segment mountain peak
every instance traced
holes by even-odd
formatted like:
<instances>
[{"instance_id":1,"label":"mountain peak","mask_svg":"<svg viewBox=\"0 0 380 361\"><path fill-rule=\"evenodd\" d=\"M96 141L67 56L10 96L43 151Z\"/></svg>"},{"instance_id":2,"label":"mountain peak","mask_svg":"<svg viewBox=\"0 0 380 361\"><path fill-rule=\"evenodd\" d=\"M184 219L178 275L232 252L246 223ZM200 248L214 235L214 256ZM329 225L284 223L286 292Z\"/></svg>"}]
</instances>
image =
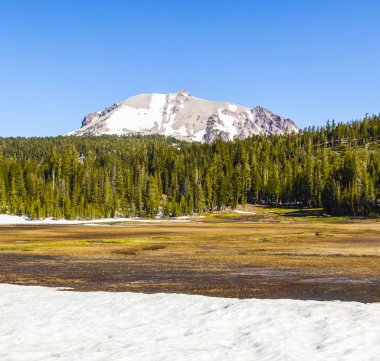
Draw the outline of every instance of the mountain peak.
<instances>
[{"instance_id":1,"label":"mountain peak","mask_svg":"<svg viewBox=\"0 0 380 361\"><path fill-rule=\"evenodd\" d=\"M190 92L186 89L182 89L176 94L181 95L182 95L186 97L190 97L192 96Z\"/></svg>"},{"instance_id":2,"label":"mountain peak","mask_svg":"<svg viewBox=\"0 0 380 361\"><path fill-rule=\"evenodd\" d=\"M257 134L281 134L293 132L298 132L298 128L293 121L274 114L267 109L258 106L252 109L230 103L211 101L192 97L188 90L183 89L176 93L164 94L142 94L131 97L122 102L113 104L102 111L90 113L84 117L81 128L67 135L92 135L115 134L119 135L138 134L161 134L191 141L211 142L219 138L227 140L240 139Z\"/></svg>"}]
</instances>

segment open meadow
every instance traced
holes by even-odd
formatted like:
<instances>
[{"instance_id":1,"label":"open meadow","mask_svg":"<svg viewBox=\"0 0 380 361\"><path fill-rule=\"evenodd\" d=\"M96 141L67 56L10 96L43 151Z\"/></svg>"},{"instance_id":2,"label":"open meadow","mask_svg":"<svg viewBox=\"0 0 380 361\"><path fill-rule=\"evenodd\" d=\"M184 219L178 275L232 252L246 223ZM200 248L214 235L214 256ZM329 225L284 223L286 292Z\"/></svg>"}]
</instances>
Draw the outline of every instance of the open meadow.
<instances>
[{"instance_id":1,"label":"open meadow","mask_svg":"<svg viewBox=\"0 0 380 361\"><path fill-rule=\"evenodd\" d=\"M319 210L302 210L246 206L246 210L234 213L214 213L201 218L183 219L176 221L133 221L120 223L76 225L21 225L0 227L0 283L70 287L76 290L93 291L98 290L147 292L168 292L244 298L283 298L329 300L333 299L372 302L380 302L380 222L375 219L353 219L323 216Z\"/></svg>"}]
</instances>

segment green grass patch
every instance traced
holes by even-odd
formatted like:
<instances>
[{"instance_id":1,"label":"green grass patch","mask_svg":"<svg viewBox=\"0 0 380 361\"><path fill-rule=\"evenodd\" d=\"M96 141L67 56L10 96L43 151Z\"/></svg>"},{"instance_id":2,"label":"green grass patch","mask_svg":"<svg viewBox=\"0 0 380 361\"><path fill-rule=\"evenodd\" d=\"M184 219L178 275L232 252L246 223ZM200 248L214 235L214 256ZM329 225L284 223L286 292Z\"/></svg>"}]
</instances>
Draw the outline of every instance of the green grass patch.
<instances>
[{"instance_id":1,"label":"green grass patch","mask_svg":"<svg viewBox=\"0 0 380 361\"><path fill-rule=\"evenodd\" d=\"M68 241L66 242L51 242L35 243L31 243L27 242L18 244L0 244L0 250L10 250L25 249L29 249L47 247L76 247L88 245L88 241Z\"/></svg>"},{"instance_id":2,"label":"green grass patch","mask_svg":"<svg viewBox=\"0 0 380 361\"><path fill-rule=\"evenodd\" d=\"M343 223L348 223L353 220L352 219L348 217L339 216L336 216L332 217L321 217L311 218L307 219L308 222L313 223L338 223L336 224Z\"/></svg>"},{"instance_id":3,"label":"green grass patch","mask_svg":"<svg viewBox=\"0 0 380 361\"><path fill-rule=\"evenodd\" d=\"M241 216L241 214L237 213L230 212L222 213L217 212L213 213L208 213L204 214L204 215L206 219L223 218L233 218Z\"/></svg>"},{"instance_id":4,"label":"green grass patch","mask_svg":"<svg viewBox=\"0 0 380 361\"><path fill-rule=\"evenodd\" d=\"M97 240L93 240L87 241L87 244L93 245L112 244L137 244L142 242L144 242L140 240L140 241L128 239L101 239Z\"/></svg>"}]
</instances>

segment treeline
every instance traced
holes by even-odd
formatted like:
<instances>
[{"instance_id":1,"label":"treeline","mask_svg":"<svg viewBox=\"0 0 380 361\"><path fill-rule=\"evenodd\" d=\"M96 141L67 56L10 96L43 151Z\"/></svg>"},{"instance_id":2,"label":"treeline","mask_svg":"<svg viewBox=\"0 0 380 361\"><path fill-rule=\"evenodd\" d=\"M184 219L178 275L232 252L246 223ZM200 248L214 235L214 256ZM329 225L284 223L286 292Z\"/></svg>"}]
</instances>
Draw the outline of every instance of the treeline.
<instances>
[{"instance_id":1,"label":"treeline","mask_svg":"<svg viewBox=\"0 0 380 361\"><path fill-rule=\"evenodd\" d=\"M299 133L281 136L258 136L232 142L218 141L212 144L189 143L159 136L141 137L136 136L126 137L108 136L96 137L16 138L0 138L0 212L29 216L33 218L53 217L70 219L127 216L155 216L160 212L164 216L178 216L236 207L238 204L255 203L323 207L327 213L337 215L371 216L380 214L380 117L372 116L359 121L343 124L328 123L325 127L307 129Z\"/></svg>"}]
</instances>

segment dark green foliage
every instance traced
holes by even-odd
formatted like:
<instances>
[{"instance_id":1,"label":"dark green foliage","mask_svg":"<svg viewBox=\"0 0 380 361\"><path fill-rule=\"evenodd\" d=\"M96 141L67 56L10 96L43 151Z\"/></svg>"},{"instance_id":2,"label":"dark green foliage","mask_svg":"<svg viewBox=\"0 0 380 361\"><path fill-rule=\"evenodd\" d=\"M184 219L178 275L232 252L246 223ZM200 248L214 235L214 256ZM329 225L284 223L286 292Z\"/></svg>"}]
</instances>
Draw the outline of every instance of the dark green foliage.
<instances>
[{"instance_id":1,"label":"dark green foliage","mask_svg":"<svg viewBox=\"0 0 380 361\"><path fill-rule=\"evenodd\" d=\"M0 138L0 212L24 215L34 218L51 217L73 219L124 216L145 216L154 217L160 210L164 216L178 216L233 207L247 202L258 203L323 207L328 214L359 216L380 215L380 117L375 116L347 124L327 123L326 127L318 129L310 128L300 133L282 136L257 136L231 142L217 141L211 145L185 142L159 136L141 137L120 137L114 136L92 137L24 138Z\"/></svg>"}]
</instances>

